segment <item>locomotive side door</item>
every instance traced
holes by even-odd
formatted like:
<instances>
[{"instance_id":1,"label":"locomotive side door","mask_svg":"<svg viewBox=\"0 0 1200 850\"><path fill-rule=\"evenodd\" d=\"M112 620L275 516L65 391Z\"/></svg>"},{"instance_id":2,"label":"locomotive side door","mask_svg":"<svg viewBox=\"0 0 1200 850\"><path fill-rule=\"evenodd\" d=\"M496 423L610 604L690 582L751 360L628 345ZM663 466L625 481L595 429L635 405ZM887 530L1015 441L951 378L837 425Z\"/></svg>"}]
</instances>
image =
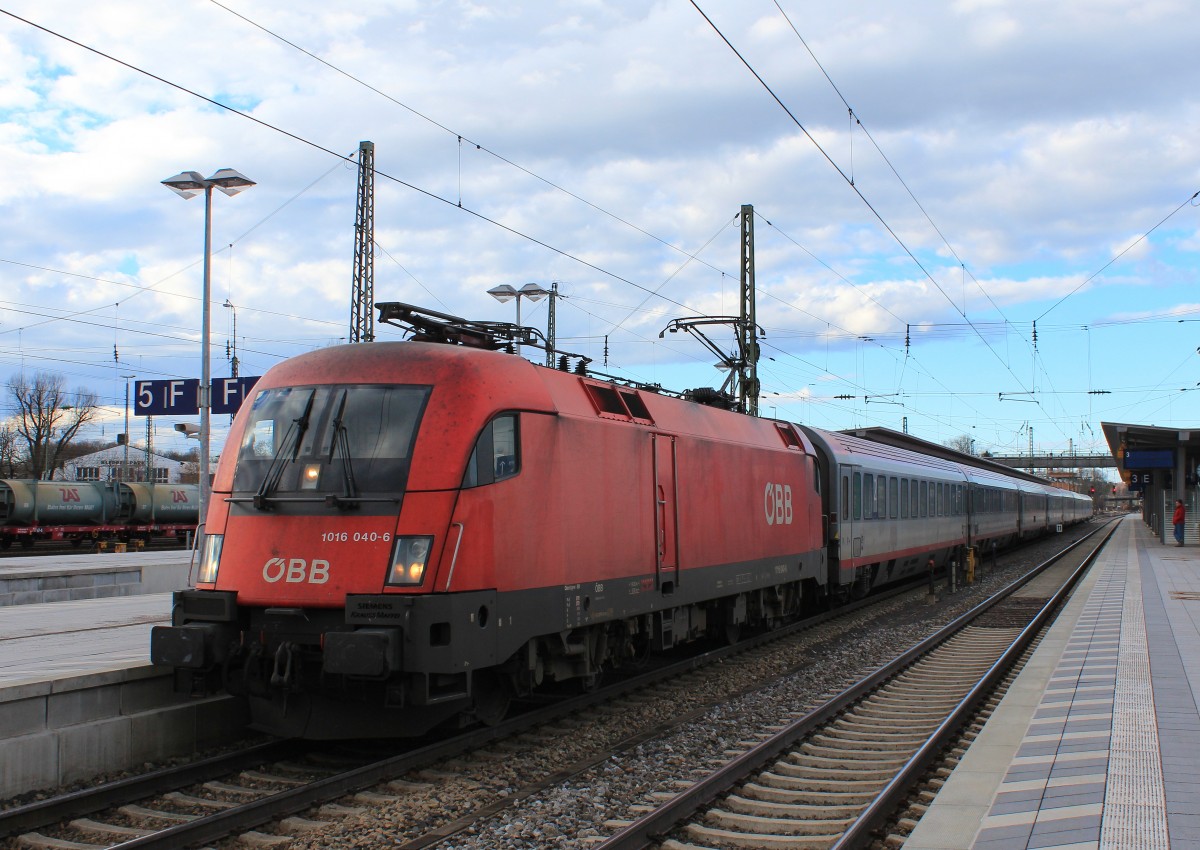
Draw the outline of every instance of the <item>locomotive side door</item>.
<instances>
[{"instance_id":1,"label":"locomotive side door","mask_svg":"<svg viewBox=\"0 0 1200 850\"><path fill-rule=\"evenodd\" d=\"M654 498L656 545L656 577L658 587L665 592L671 592L677 587L679 578L678 551L678 539L676 441L673 436L653 433L654 473Z\"/></svg>"}]
</instances>

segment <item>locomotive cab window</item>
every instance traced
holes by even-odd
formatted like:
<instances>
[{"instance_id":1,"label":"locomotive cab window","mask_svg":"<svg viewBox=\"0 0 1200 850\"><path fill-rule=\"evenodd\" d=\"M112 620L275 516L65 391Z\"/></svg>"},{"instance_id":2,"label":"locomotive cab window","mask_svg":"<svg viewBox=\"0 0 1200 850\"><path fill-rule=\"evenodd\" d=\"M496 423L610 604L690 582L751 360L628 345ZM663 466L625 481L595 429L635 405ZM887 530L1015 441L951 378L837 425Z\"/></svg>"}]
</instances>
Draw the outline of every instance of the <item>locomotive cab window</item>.
<instances>
[{"instance_id":1,"label":"locomotive cab window","mask_svg":"<svg viewBox=\"0 0 1200 850\"><path fill-rule=\"evenodd\" d=\"M411 453L430 388L421 386L342 385L273 388L258 393L252 403L251 412L238 452L233 491L269 497L279 494L308 497L329 494L351 497L359 494L403 491L407 478Z\"/></svg>"},{"instance_id":2,"label":"locomotive cab window","mask_svg":"<svg viewBox=\"0 0 1200 850\"><path fill-rule=\"evenodd\" d=\"M497 416L484 427L471 454L463 480L462 488L468 488L487 485L513 477L520 471L520 463L517 415L510 413Z\"/></svg>"}]
</instances>

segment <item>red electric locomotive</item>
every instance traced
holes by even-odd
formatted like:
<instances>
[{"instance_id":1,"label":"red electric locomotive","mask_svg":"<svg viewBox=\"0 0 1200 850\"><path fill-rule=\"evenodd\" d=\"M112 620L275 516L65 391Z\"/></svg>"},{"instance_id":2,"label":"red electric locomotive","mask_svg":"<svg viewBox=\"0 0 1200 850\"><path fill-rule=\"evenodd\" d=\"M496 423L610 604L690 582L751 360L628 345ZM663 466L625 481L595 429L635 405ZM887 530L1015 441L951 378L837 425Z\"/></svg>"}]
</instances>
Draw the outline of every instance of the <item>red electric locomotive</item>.
<instances>
[{"instance_id":1,"label":"red electric locomotive","mask_svg":"<svg viewBox=\"0 0 1200 850\"><path fill-rule=\"evenodd\" d=\"M828 572L816 454L808 437L792 425L705 406L654 391L540 366L502 351L485 326L401 304L380 305L381 318L417 330L414 341L341 346L297 356L269 370L236 418L216 472L196 586L176 594L172 626L153 630L151 660L174 667L189 690L224 689L249 699L254 725L272 733L318 738L416 735L451 717L493 721L504 715L510 698L567 679L591 685L603 670L702 635L730 635L744 626L776 623L822 597Z\"/></svg>"}]
</instances>

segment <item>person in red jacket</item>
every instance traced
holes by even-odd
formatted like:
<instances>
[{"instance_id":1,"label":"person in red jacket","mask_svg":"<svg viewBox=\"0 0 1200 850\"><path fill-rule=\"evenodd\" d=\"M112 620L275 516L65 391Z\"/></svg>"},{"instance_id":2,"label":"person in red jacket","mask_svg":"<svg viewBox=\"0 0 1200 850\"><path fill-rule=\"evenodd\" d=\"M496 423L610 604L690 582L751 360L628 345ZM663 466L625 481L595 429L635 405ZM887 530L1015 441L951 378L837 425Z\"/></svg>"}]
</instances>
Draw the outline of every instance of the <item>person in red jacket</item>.
<instances>
[{"instance_id":1,"label":"person in red jacket","mask_svg":"<svg viewBox=\"0 0 1200 850\"><path fill-rule=\"evenodd\" d=\"M1174 527L1174 535L1177 542L1177 546L1184 546L1184 534L1185 510L1183 501L1177 498L1172 520Z\"/></svg>"}]
</instances>

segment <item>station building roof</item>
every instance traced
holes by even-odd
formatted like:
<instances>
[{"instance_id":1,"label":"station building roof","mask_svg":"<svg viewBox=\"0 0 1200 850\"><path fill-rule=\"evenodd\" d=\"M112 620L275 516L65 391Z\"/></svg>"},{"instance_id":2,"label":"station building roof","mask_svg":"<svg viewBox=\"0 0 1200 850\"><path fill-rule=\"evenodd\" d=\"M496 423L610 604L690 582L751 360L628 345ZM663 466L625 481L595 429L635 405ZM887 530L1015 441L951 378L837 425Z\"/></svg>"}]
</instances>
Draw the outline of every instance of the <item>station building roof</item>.
<instances>
[{"instance_id":1,"label":"station building roof","mask_svg":"<svg viewBox=\"0 0 1200 850\"><path fill-rule=\"evenodd\" d=\"M1101 422L1102 428L1111 453L1116 461L1118 472L1126 473L1125 455L1128 450L1176 449L1183 446L1189 455L1200 454L1200 425L1194 428L1162 427L1151 425L1128 424Z\"/></svg>"}]
</instances>

